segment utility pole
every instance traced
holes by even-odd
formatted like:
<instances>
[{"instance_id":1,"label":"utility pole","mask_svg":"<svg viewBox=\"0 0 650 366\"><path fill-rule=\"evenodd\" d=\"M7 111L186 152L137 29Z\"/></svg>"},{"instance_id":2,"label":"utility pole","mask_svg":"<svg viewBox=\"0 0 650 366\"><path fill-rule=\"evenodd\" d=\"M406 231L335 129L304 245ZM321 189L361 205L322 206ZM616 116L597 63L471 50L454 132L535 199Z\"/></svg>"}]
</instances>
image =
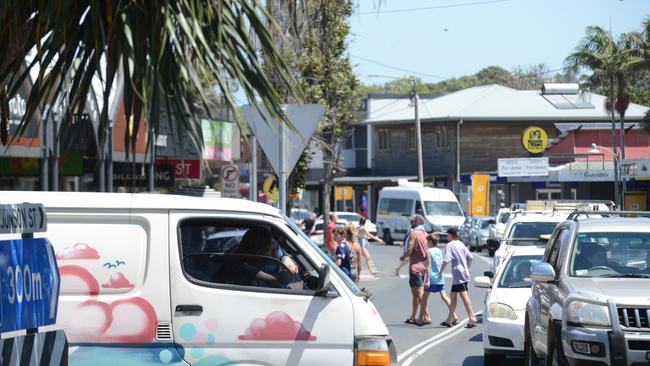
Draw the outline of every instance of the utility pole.
<instances>
[{"instance_id":1,"label":"utility pole","mask_svg":"<svg viewBox=\"0 0 650 366\"><path fill-rule=\"evenodd\" d=\"M417 157L418 169L418 182L423 184L424 180L423 173L422 150L421 125L419 115L419 96L417 90L417 84L415 79L413 77L412 82L412 88L414 107L415 118L416 140Z\"/></svg>"}]
</instances>

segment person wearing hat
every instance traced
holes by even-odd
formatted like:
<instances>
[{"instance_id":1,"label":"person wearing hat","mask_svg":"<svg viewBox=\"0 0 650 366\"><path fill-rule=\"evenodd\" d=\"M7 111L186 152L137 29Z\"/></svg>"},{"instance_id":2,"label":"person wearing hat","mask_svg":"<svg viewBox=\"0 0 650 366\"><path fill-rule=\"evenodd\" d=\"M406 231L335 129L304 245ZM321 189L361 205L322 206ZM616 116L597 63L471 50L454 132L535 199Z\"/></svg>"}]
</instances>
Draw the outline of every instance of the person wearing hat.
<instances>
[{"instance_id":1,"label":"person wearing hat","mask_svg":"<svg viewBox=\"0 0 650 366\"><path fill-rule=\"evenodd\" d=\"M412 228L405 244L406 250L400 258L400 261L409 260L409 284L412 296L412 313L410 317L405 320L405 323L423 325L422 323L416 321L416 316L420 306L424 292L424 288L429 286L429 279L430 269L427 265L428 261L427 234L423 227L424 219L421 215L417 214L412 217L411 224Z\"/></svg>"},{"instance_id":2,"label":"person wearing hat","mask_svg":"<svg viewBox=\"0 0 650 366\"><path fill-rule=\"evenodd\" d=\"M468 294L468 285L470 277L470 273L469 269L473 259L472 255L464 244L458 240L458 230L455 228L450 228L446 231L449 242L446 247L445 255L442 265L438 274L438 279L442 278L446 266L451 262L453 283L451 290L451 302L449 308L449 313L447 319L440 324L449 327L456 324L458 319L455 315L455 311L459 293L469 317L469 321L466 327L471 328L476 327L476 318L474 315L471 301Z\"/></svg>"}]
</instances>

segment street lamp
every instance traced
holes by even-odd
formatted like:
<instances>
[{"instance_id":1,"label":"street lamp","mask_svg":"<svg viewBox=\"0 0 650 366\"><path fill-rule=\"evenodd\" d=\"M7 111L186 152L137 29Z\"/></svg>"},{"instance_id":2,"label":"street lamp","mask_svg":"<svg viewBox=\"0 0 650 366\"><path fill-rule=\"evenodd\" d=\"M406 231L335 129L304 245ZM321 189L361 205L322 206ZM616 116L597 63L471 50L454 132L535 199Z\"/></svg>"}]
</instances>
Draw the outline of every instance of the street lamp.
<instances>
[{"instance_id":1,"label":"street lamp","mask_svg":"<svg viewBox=\"0 0 650 366\"><path fill-rule=\"evenodd\" d=\"M611 153L613 157L615 165L614 168L615 177L614 190L616 206L620 208L623 203L624 199L624 193L622 190L619 195L619 186L622 179L620 170L621 164L620 160L616 152L609 148L592 143L591 148L588 152L594 154L602 154L602 150L606 151Z\"/></svg>"}]
</instances>

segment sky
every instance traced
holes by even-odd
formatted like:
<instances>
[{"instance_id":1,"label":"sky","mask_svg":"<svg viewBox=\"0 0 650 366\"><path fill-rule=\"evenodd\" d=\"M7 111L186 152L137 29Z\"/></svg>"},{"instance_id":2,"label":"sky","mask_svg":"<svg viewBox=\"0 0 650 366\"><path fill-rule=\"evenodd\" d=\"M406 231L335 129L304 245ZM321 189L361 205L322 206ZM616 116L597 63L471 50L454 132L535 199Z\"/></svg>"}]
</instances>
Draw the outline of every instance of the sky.
<instances>
[{"instance_id":1,"label":"sky","mask_svg":"<svg viewBox=\"0 0 650 366\"><path fill-rule=\"evenodd\" d=\"M584 36L587 25L597 25L611 30L615 34L641 29L641 21L650 16L650 0L393 0L357 0L355 12L350 19L351 33L349 40L349 52L356 74L363 83L370 84L384 83L390 79L368 76L381 75L392 77L417 76L428 82L436 82L449 78L473 74L486 66L497 65L509 70L517 66L545 63L552 69L562 68L564 60Z\"/></svg>"}]
</instances>

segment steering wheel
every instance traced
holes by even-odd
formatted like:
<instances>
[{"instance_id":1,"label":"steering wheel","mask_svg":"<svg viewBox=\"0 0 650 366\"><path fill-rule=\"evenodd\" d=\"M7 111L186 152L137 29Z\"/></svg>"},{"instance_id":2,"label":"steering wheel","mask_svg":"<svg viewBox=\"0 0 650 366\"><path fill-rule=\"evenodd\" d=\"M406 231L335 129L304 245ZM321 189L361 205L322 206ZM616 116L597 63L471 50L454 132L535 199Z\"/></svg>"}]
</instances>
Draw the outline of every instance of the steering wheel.
<instances>
[{"instance_id":1,"label":"steering wheel","mask_svg":"<svg viewBox=\"0 0 650 366\"><path fill-rule=\"evenodd\" d=\"M589 272L593 271L602 270L614 272L617 272L608 266L601 265L599 266L595 266L588 269Z\"/></svg>"}]
</instances>

